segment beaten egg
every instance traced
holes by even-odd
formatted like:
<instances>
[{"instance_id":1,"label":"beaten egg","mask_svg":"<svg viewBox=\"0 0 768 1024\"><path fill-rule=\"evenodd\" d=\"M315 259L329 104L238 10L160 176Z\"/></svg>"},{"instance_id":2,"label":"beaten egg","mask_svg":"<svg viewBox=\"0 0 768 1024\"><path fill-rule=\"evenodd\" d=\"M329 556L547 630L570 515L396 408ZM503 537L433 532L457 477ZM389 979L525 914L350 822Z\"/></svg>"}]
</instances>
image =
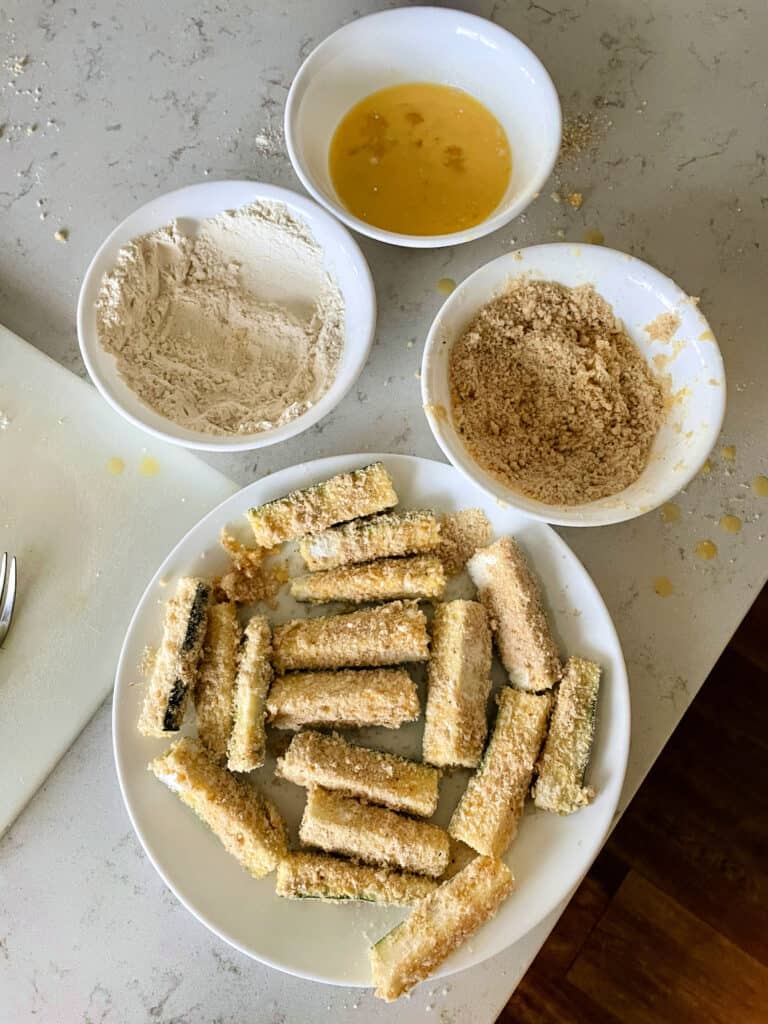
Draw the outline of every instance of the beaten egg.
<instances>
[{"instance_id":1,"label":"beaten egg","mask_svg":"<svg viewBox=\"0 0 768 1024\"><path fill-rule=\"evenodd\" d=\"M509 141L501 124L485 106L465 91L441 84L416 82L393 86L371 94L349 110L338 125L332 139L329 154L329 173L339 198L352 214L372 225L398 233L417 235L439 235L465 230L485 220L500 203L509 185L512 163Z\"/></svg>"}]
</instances>

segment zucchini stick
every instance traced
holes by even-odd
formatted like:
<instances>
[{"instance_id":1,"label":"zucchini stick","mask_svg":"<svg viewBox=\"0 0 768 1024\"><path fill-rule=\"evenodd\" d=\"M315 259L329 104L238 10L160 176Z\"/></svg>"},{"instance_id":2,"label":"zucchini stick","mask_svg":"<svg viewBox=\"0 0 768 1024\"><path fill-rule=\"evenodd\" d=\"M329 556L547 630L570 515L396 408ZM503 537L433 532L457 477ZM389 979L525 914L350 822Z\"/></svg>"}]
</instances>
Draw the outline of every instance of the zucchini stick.
<instances>
[{"instance_id":1,"label":"zucchini stick","mask_svg":"<svg viewBox=\"0 0 768 1024\"><path fill-rule=\"evenodd\" d=\"M594 798L594 789L584 786L584 779L592 748L601 671L599 666L584 659L573 657L567 662L563 678L557 687L549 730L538 765L538 777L532 792L537 807L560 814L568 814L588 804Z\"/></svg>"},{"instance_id":2,"label":"zucchini stick","mask_svg":"<svg viewBox=\"0 0 768 1024\"><path fill-rule=\"evenodd\" d=\"M467 563L467 570L478 591L479 600L486 606L502 661L512 684L522 689L533 691L548 690L559 679L562 671L557 649L544 611L540 587L519 547L512 538L506 537L485 548L478 550Z\"/></svg>"},{"instance_id":3,"label":"zucchini stick","mask_svg":"<svg viewBox=\"0 0 768 1024\"><path fill-rule=\"evenodd\" d=\"M305 726L320 726L353 727L376 726L397 729L404 723L418 719L420 711L417 687L405 669L378 668L368 669L294 673L276 678L269 692L267 702L270 724L277 728L295 730Z\"/></svg>"},{"instance_id":4,"label":"zucchini stick","mask_svg":"<svg viewBox=\"0 0 768 1024\"><path fill-rule=\"evenodd\" d=\"M276 888L277 895L285 898L300 899L311 898L331 902L354 900L406 906L413 904L437 888L437 882L427 877L386 868L369 866L334 856L307 852L290 853L278 866Z\"/></svg>"},{"instance_id":5,"label":"zucchini stick","mask_svg":"<svg viewBox=\"0 0 768 1024\"><path fill-rule=\"evenodd\" d=\"M424 761L440 766L459 765L476 768L481 758L487 732L486 706L491 684L491 637L485 608L475 601L456 600L438 606L433 620L431 650L428 672L428 689L423 740Z\"/></svg>"},{"instance_id":6,"label":"zucchini stick","mask_svg":"<svg viewBox=\"0 0 768 1024\"><path fill-rule=\"evenodd\" d=\"M366 518L356 519L301 540L299 546L300 553L310 571L328 570L351 564L361 563L383 558L430 552L435 550L440 540L440 524L431 510L413 510L404 512L384 513Z\"/></svg>"},{"instance_id":7,"label":"zucchini stick","mask_svg":"<svg viewBox=\"0 0 768 1024\"><path fill-rule=\"evenodd\" d=\"M436 825L414 820L387 809L370 805L352 798L317 787L310 790L299 830L299 838L303 844L358 858L364 862L397 868L407 871L437 877L443 873L449 861L449 835Z\"/></svg>"},{"instance_id":8,"label":"zucchini stick","mask_svg":"<svg viewBox=\"0 0 768 1024\"><path fill-rule=\"evenodd\" d=\"M269 661L271 649L271 634L268 620L262 616L253 616L247 625L240 644L237 675L235 685L232 729L228 746L228 766L231 771L245 772L250 771L264 764L266 745L265 723L267 694L272 677L272 669Z\"/></svg>"},{"instance_id":9,"label":"zucchini stick","mask_svg":"<svg viewBox=\"0 0 768 1024\"><path fill-rule=\"evenodd\" d=\"M437 808L439 773L432 767L394 755L351 744L338 735L329 735L309 730L295 736L284 755L277 761L276 774L298 785L309 787L316 785L383 805L391 809L425 817L431 816Z\"/></svg>"},{"instance_id":10,"label":"zucchini stick","mask_svg":"<svg viewBox=\"0 0 768 1024\"><path fill-rule=\"evenodd\" d=\"M493 734L480 767L470 780L449 824L449 833L483 855L501 857L516 834L530 785L537 756L545 735L552 698L550 693L538 695L505 687L499 698L499 708Z\"/></svg>"},{"instance_id":11,"label":"zucchini stick","mask_svg":"<svg viewBox=\"0 0 768 1024\"><path fill-rule=\"evenodd\" d=\"M274 628L274 666L278 672L297 669L328 669L349 666L381 666L428 659L428 637L425 616L416 603L398 601L346 614L292 621Z\"/></svg>"},{"instance_id":12,"label":"zucchini stick","mask_svg":"<svg viewBox=\"0 0 768 1024\"><path fill-rule=\"evenodd\" d=\"M237 668L237 655L240 631L235 603L226 602L210 606L208 617L208 624L194 697L197 720L198 736L203 744L218 761L226 761L228 743L232 727L233 698Z\"/></svg>"},{"instance_id":13,"label":"zucchini stick","mask_svg":"<svg viewBox=\"0 0 768 1024\"><path fill-rule=\"evenodd\" d=\"M447 581L441 561L434 556L418 555L413 557L387 559L320 572L293 578L290 583L291 595L298 601L321 603L344 601L357 603L401 599L436 599L441 597Z\"/></svg>"},{"instance_id":14,"label":"zucchini stick","mask_svg":"<svg viewBox=\"0 0 768 1024\"><path fill-rule=\"evenodd\" d=\"M325 481L250 510L246 513L254 533L256 542L260 547L271 548L283 542L318 533L337 523L376 513L395 506L398 500L389 474L381 462L357 470L336 475Z\"/></svg>"},{"instance_id":15,"label":"zucchini stick","mask_svg":"<svg viewBox=\"0 0 768 1024\"><path fill-rule=\"evenodd\" d=\"M477 857L462 870L418 903L406 920L397 926L372 947L369 952L376 997L392 1002L430 975L448 956L495 914L501 904L514 888L514 880L508 867L501 861L486 857Z\"/></svg>"},{"instance_id":16,"label":"zucchini stick","mask_svg":"<svg viewBox=\"0 0 768 1024\"><path fill-rule=\"evenodd\" d=\"M147 736L159 736L178 731L183 720L189 696L194 689L206 629L211 587L206 581L192 577L179 579L175 594L166 605L161 646L156 657L138 724L139 731Z\"/></svg>"},{"instance_id":17,"label":"zucchini stick","mask_svg":"<svg viewBox=\"0 0 768 1024\"><path fill-rule=\"evenodd\" d=\"M251 784L234 776L217 763L199 741L183 736L164 754L150 763L149 769L208 825L224 846L254 877L259 878L273 871L286 852L284 825L275 806Z\"/></svg>"}]
</instances>

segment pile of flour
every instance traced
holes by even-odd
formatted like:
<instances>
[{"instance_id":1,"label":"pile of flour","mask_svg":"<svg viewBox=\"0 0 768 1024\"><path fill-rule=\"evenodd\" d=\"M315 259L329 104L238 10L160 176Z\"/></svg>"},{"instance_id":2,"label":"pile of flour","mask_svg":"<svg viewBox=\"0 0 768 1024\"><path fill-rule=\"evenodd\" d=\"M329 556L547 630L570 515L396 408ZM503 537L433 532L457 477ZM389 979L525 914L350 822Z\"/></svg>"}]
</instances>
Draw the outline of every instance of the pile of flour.
<instances>
[{"instance_id":1,"label":"pile of flour","mask_svg":"<svg viewBox=\"0 0 768 1024\"><path fill-rule=\"evenodd\" d=\"M332 384L338 368L344 341L344 301L338 287L323 268L323 252L308 228L281 203L258 202L202 222L196 234L189 236L176 222L132 241L120 250L114 269L104 277L97 301L97 324L101 345L116 357L119 374L146 405L185 428L220 435L260 432L291 421L315 404Z\"/></svg>"}]
</instances>

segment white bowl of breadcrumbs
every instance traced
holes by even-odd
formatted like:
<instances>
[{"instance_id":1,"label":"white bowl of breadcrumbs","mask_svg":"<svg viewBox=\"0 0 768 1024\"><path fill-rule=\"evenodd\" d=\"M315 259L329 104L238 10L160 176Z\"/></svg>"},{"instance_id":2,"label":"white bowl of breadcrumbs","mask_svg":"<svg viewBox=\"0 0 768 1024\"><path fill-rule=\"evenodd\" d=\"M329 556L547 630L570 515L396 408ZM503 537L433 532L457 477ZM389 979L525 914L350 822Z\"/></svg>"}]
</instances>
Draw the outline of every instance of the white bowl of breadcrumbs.
<instances>
[{"instance_id":1,"label":"white bowl of breadcrumbs","mask_svg":"<svg viewBox=\"0 0 768 1024\"><path fill-rule=\"evenodd\" d=\"M725 410L725 376L720 350L697 302L663 274L636 258L598 245L549 244L517 250L480 267L453 292L437 314L427 338L421 372L423 405L433 434L449 461L485 492L535 518L558 525L591 526L615 523L639 516L667 502L701 470L719 434Z\"/></svg>"}]
</instances>

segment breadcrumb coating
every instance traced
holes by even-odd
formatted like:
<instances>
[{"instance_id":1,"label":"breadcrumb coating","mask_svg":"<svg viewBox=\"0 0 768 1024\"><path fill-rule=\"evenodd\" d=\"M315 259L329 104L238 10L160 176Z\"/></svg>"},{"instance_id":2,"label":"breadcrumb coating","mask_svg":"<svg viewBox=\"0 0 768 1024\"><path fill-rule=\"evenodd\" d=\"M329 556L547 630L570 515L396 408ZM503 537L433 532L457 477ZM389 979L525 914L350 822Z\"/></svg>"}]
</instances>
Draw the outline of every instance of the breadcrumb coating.
<instances>
[{"instance_id":1,"label":"breadcrumb coating","mask_svg":"<svg viewBox=\"0 0 768 1024\"><path fill-rule=\"evenodd\" d=\"M537 807L560 814L569 814L591 802L594 797L594 789L584 785L584 778L592 750L601 673L600 667L594 663L577 657L568 659L563 677L556 690L549 731L538 763L538 775L532 793Z\"/></svg>"},{"instance_id":2,"label":"breadcrumb coating","mask_svg":"<svg viewBox=\"0 0 768 1024\"><path fill-rule=\"evenodd\" d=\"M455 950L493 916L514 887L514 879L508 867L501 861L486 857L476 857L461 871L417 903L408 918L390 932L370 949L369 954L376 996L387 1001L395 1000L426 978Z\"/></svg>"},{"instance_id":3,"label":"breadcrumb coating","mask_svg":"<svg viewBox=\"0 0 768 1024\"><path fill-rule=\"evenodd\" d=\"M428 670L428 689L423 740L423 754L425 761L439 766L460 765L476 768L481 758L487 732L486 706L491 684L491 635L485 608L476 601L457 600L438 605L432 624L431 653Z\"/></svg>"},{"instance_id":4,"label":"breadcrumb coating","mask_svg":"<svg viewBox=\"0 0 768 1024\"><path fill-rule=\"evenodd\" d=\"M233 698L237 668L237 652L241 633L235 604L229 602L212 605L209 610L208 623L194 696L198 736L203 744L218 761L226 761L227 747L232 727Z\"/></svg>"},{"instance_id":5,"label":"breadcrumb coating","mask_svg":"<svg viewBox=\"0 0 768 1024\"><path fill-rule=\"evenodd\" d=\"M435 812L438 800L439 773L432 767L388 753L350 744L338 734L329 735L309 730L295 736L283 757L277 760L276 774L298 785L309 787L316 785L414 815L429 817Z\"/></svg>"},{"instance_id":6,"label":"breadcrumb coating","mask_svg":"<svg viewBox=\"0 0 768 1024\"><path fill-rule=\"evenodd\" d=\"M364 862L398 868L406 871L438 877L443 873L449 862L449 835L438 826L409 818L390 810L365 803L357 799L316 787L310 790L299 830L299 838L303 844L358 858Z\"/></svg>"},{"instance_id":7,"label":"breadcrumb coating","mask_svg":"<svg viewBox=\"0 0 768 1024\"><path fill-rule=\"evenodd\" d=\"M208 825L224 846L254 877L259 878L273 871L286 852L284 824L275 806L250 783L233 775L215 761L198 740L183 736L164 754L150 763L149 769Z\"/></svg>"},{"instance_id":8,"label":"breadcrumb coating","mask_svg":"<svg viewBox=\"0 0 768 1024\"><path fill-rule=\"evenodd\" d=\"M396 601L347 614L292 621L274 628L274 666L278 672L306 669L326 669L356 666L364 667L390 665L413 661L426 661L429 655L426 617L415 602Z\"/></svg>"},{"instance_id":9,"label":"breadcrumb coating","mask_svg":"<svg viewBox=\"0 0 768 1024\"><path fill-rule=\"evenodd\" d=\"M545 736L552 697L550 693L534 694L505 687L499 698L499 707L493 734L480 767L470 780L449 824L449 833L484 855L502 857L515 836L530 786L536 759Z\"/></svg>"},{"instance_id":10,"label":"breadcrumb coating","mask_svg":"<svg viewBox=\"0 0 768 1024\"><path fill-rule=\"evenodd\" d=\"M440 524L432 510L412 510L402 512L384 513L354 520L301 540L298 548L308 569L313 571L334 569L346 565L372 561L376 559L431 552L436 548L440 539Z\"/></svg>"},{"instance_id":11,"label":"breadcrumb coating","mask_svg":"<svg viewBox=\"0 0 768 1024\"><path fill-rule=\"evenodd\" d=\"M512 684L526 690L539 691L549 689L560 677L562 669L556 645L544 610L540 587L521 550L511 537L505 537L476 553L467 564L467 570L478 591L479 600L486 606L502 662Z\"/></svg>"},{"instance_id":12,"label":"breadcrumb coating","mask_svg":"<svg viewBox=\"0 0 768 1024\"><path fill-rule=\"evenodd\" d=\"M289 854L277 867L276 893L281 897L297 899L314 898L329 902L352 900L398 905L412 905L435 889L438 883L430 878L387 868L370 866L331 855L303 852Z\"/></svg>"},{"instance_id":13,"label":"breadcrumb coating","mask_svg":"<svg viewBox=\"0 0 768 1024\"><path fill-rule=\"evenodd\" d=\"M194 690L206 629L211 587L207 581L194 577L179 579L175 595L166 603L161 644L155 656L150 678L138 724L139 731L146 736L161 736L178 731L182 723L189 697Z\"/></svg>"},{"instance_id":14,"label":"breadcrumb coating","mask_svg":"<svg viewBox=\"0 0 768 1024\"><path fill-rule=\"evenodd\" d=\"M396 729L406 722L413 721L419 717L420 709L417 687L405 669L382 668L318 672L299 672L276 678L269 692L267 702L270 723L277 728L295 730L305 726L364 727L375 726Z\"/></svg>"},{"instance_id":15,"label":"breadcrumb coating","mask_svg":"<svg viewBox=\"0 0 768 1024\"><path fill-rule=\"evenodd\" d=\"M438 599L442 596L446 582L445 572L441 561L433 555L418 555L404 558L391 558L319 572L293 578L290 585L291 594L296 600L317 603L340 601L359 603L403 599Z\"/></svg>"},{"instance_id":16,"label":"breadcrumb coating","mask_svg":"<svg viewBox=\"0 0 768 1024\"><path fill-rule=\"evenodd\" d=\"M271 548L286 541L294 540L320 532L335 524L382 511L397 504L398 499L389 474L382 463L375 463L360 469L335 475L327 480L248 511L247 516L251 524L257 544L262 547Z\"/></svg>"}]
</instances>

